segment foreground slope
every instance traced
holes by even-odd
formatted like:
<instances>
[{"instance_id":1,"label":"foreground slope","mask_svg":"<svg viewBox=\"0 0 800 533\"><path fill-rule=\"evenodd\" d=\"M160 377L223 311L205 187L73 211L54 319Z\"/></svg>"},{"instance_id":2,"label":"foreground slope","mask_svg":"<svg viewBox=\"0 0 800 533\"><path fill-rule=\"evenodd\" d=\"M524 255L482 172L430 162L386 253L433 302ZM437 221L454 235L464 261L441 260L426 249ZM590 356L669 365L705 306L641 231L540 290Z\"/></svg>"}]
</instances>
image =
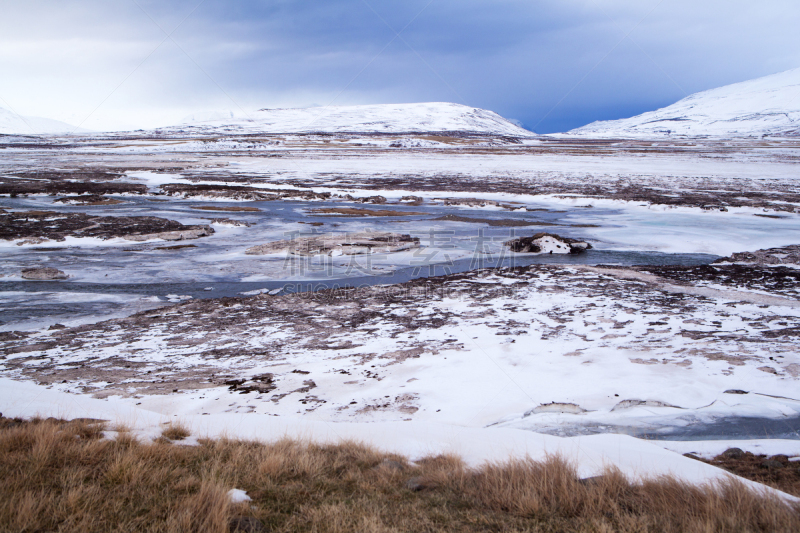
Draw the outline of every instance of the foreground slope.
<instances>
[{"instance_id":1,"label":"foreground slope","mask_svg":"<svg viewBox=\"0 0 800 533\"><path fill-rule=\"evenodd\" d=\"M691 95L670 106L630 118L612 121L599 121L568 132L576 135L611 137L628 137L674 135L697 136L756 137L767 135L795 136L800 134L800 68L710 90Z\"/></svg>"},{"instance_id":2,"label":"foreground slope","mask_svg":"<svg viewBox=\"0 0 800 533\"><path fill-rule=\"evenodd\" d=\"M199 114L188 117L183 124L164 129L168 132L189 132L222 134L295 133L471 133L528 137L534 134L493 112L452 103L419 103L415 104L398 104L318 107L299 109L263 109L247 114L230 113L224 114Z\"/></svg>"},{"instance_id":3,"label":"foreground slope","mask_svg":"<svg viewBox=\"0 0 800 533\"><path fill-rule=\"evenodd\" d=\"M22 116L7 109L0 107L0 134L21 134L25 135L36 134L71 133L78 131L83 131L69 124L55 120L39 117L32 117Z\"/></svg>"}]
</instances>

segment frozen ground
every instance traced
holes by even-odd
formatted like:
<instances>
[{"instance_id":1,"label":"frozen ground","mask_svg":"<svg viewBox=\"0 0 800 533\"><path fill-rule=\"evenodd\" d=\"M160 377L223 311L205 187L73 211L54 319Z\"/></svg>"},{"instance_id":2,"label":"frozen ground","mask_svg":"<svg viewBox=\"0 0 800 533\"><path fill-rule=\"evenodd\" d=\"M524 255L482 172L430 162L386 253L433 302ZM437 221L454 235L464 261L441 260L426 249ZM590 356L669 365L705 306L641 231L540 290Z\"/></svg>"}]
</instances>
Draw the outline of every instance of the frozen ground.
<instances>
[{"instance_id":1,"label":"frozen ground","mask_svg":"<svg viewBox=\"0 0 800 533\"><path fill-rule=\"evenodd\" d=\"M797 333L800 322L800 301L725 288L709 295L630 270L535 265L511 270L487 270L419 280L408 284L305 294L194 301L93 325L27 334L6 333L5 375L33 379L61 390L91 394L97 397L121 396L159 411L166 406L180 414L251 412L284 416L311 415L331 421L424 420L475 426L505 425L559 434L593 433L614 430L657 433L734 416L796 418L800 413L796 391L799 369Z\"/></svg>"},{"instance_id":2,"label":"frozen ground","mask_svg":"<svg viewBox=\"0 0 800 533\"><path fill-rule=\"evenodd\" d=\"M610 449L635 450L670 465L663 452L650 456L627 434L669 439L742 438L770 436L796 440L800 415L798 341L800 326L796 265L709 265L718 255L798 244L800 224L797 141L604 141L468 135L430 139L428 135L236 135L220 140L152 134L62 138L0 138L0 207L8 212L43 211L88 213L105 217L153 216L186 224L211 224L214 234L179 242L70 237L20 245L20 239L1 242L0 374L32 395L30 403L1 408L3 413L56 412L69 397L90 410L99 406L154 417L184 417L214 433L253 418L247 429L271 419L270 429L294 432L314 425L313 435L369 435L384 431L383 443L409 428L427 428L401 442L423 447L447 434L473 439L481 457L497 457L485 450L510 434L542 442L503 451L545 450L544 441L596 446L601 456L622 465L626 459ZM358 257L357 268L344 256L297 261L296 257L245 255L247 248L299 234L356 232L370 229L420 237L420 250ZM542 231L588 240L595 248L581 256L518 257L517 269L481 270L504 253L503 240ZM293 295L286 285L321 281L328 284L356 279L359 289ZM30 266L55 266L71 277L64 282L24 282L19 272ZM58 197L99 194L120 202L91 205L55 203ZM411 280L407 270L431 268L438 277Z\"/></svg>"}]
</instances>

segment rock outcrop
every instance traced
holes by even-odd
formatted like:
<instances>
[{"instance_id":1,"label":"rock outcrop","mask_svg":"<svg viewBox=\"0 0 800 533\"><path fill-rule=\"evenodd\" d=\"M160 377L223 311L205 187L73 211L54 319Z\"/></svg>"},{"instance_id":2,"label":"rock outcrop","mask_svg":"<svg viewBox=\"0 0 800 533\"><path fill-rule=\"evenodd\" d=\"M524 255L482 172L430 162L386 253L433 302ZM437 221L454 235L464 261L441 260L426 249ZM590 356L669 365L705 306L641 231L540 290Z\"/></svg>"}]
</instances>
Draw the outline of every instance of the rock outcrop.
<instances>
[{"instance_id":1,"label":"rock outcrop","mask_svg":"<svg viewBox=\"0 0 800 533\"><path fill-rule=\"evenodd\" d=\"M383 253L392 253L420 247L419 238L394 233L366 231L355 233L328 234L277 241L248 248L245 253L251 255L261 255L281 253L285 252L294 255L303 256L326 255L332 256Z\"/></svg>"},{"instance_id":2,"label":"rock outcrop","mask_svg":"<svg viewBox=\"0 0 800 533\"><path fill-rule=\"evenodd\" d=\"M592 248L591 244L586 242L547 233L537 233L530 237L523 237L505 242L512 252L523 253L577 254Z\"/></svg>"},{"instance_id":3,"label":"rock outcrop","mask_svg":"<svg viewBox=\"0 0 800 533\"><path fill-rule=\"evenodd\" d=\"M30 268L22 270L21 275L23 279L32 280L63 280L69 277L62 271L58 269L50 267L38 267L36 268Z\"/></svg>"},{"instance_id":4,"label":"rock outcrop","mask_svg":"<svg viewBox=\"0 0 800 533\"><path fill-rule=\"evenodd\" d=\"M783 247L757 250L753 252L741 252L735 253L730 256L716 260L715 263L741 263L761 265L800 265L800 245L791 245Z\"/></svg>"}]
</instances>

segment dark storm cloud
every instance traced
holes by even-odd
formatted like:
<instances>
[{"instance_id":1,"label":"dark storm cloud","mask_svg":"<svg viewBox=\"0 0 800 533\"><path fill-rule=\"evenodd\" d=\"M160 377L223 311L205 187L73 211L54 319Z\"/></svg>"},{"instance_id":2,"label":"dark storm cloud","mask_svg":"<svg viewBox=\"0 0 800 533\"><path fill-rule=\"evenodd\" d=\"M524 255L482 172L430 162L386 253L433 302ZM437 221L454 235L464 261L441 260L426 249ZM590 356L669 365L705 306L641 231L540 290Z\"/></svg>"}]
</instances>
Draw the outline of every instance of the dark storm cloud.
<instances>
[{"instance_id":1,"label":"dark storm cloud","mask_svg":"<svg viewBox=\"0 0 800 533\"><path fill-rule=\"evenodd\" d=\"M148 124L174 120L178 114L209 108L235 108L422 101L451 101L492 109L540 132L561 131L599 119L619 118L666 105L692 92L800 66L800 41L795 36L800 18L800 2L767 0L761 2L664 0L525 0L409 0L401 1L330 0L148 1L0 2L4 16L0 22L0 73L0 95L29 112L79 120ZM64 110L77 109L70 117Z\"/></svg>"}]
</instances>

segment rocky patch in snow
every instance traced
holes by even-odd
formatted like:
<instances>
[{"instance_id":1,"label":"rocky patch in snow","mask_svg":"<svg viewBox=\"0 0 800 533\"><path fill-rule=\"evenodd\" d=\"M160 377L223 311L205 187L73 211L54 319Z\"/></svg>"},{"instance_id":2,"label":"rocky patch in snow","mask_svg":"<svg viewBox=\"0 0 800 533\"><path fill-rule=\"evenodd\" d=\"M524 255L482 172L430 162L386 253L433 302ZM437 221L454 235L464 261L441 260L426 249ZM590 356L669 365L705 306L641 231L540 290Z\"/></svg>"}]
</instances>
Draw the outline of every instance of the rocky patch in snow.
<instances>
[{"instance_id":1,"label":"rocky patch in snow","mask_svg":"<svg viewBox=\"0 0 800 533\"><path fill-rule=\"evenodd\" d=\"M421 197L413 195L407 195L400 198L399 202L404 204L416 206L424 204L424 199Z\"/></svg>"},{"instance_id":2,"label":"rocky patch in snow","mask_svg":"<svg viewBox=\"0 0 800 533\"><path fill-rule=\"evenodd\" d=\"M508 241L504 244L509 247L512 252L521 253L574 254L581 253L592 248L590 243L547 233L537 233L530 237L524 237Z\"/></svg>"},{"instance_id":3,"label":"rocky patch in snow","mask_svg":"<svg viewBox=\"0 0 800 533\"><path fill-rule=\"evenodd\" d=\"M435 198L431 201L440 203L446 206L453 206L475 208L495 207L510 210L520 209L521 205L516 205L490 200L475 198Z\"/></svg>"},{"instance_id":4,"label":"rocky patch in snow","mask_svg":"<svg viewBox=\"0 0 800 533\"><path fill-rule=\"evenodd\" d=\"M96 206L101 205L112 205L121 203L123 201L95 194L88 195L80 195L57 198L53 203L61 203L69 205Z\"/></svg>"},{"instance_id":5,"label":"rocky patch in snow","mask_svg":"<svg viewBox=\"0 0 800 533\"><path fill-rule=\"evenodd\" d=\"M17 244L40 243L48 240L63 241L68 237L92 237L106 240L117 237L135 241L143 241L153 239L175 240L192 239L213 234L215 230L207 225L185 225L176 221L155 217L129 217L97 216L72 212L68 213L48 211L20 211L0 213L0 240L22 240Z\"/></svg>"},{"instance_id":6,"label":"rocky patch in snow","mask_svg":"<svg viewBox=\"0 0 800 533\"><path fill-rule=\"evenodd\" d=\"M370 196L368 197L356 198L348 194L344 196L344 199L360 203L373 204L384 204L388 201L384 196L378 195Z\"/></svg>"},{"instance_id":7,"label":"rocky patch in snow","mask_svg":"<svg viewBox=\"0 0 800 533\"><path fill-rule=\"evenodd\" d=\"M319 208L308 211L312 214L321 215L338 215L352 217L382 217L417 216L427 214L423 212L401 211L386 209L343 208Z\"/></svg>"},{"instance_id":8,"label":"rocky patch in snow","mask_svg":"<svg viewBox=\"0 0 800 533\"><path fill-rule=\"evenodd\" d=\"M573 403L553 402L540 405L533 409L525 413L524 417L534 414L548 413L567 414L581 414L587 412L587 410Z\"/></svg>"},{"instance_id":9,"label":"rocky patch in snow","mask_svg":"<svg viewBox=\"0 0 800 533\"><path fill-rule=\"evenodd\" d=\"M800 265L800 245L791 245L783 247L758 250L753 252L740 252L732 254L731 256L719 259L714 263L732 263L762 265Z\"/></svg>"},{"instance_id":10,"label":"rocky patch in snow","mask_svg":"<svg viewBox=\"0 0 800 533\"><path fill-rule=\"evenodd\" d=\"M610 410L613 411L617 411L634 408L635 407L664 407L680 409L680 407L656 400L632 400L625 400L621 401Z\"/></svg>"},{"instance_id":11,"label":"rocky patch in snow","mask_svg":"<svg viewBox=\"0 0 800 533\"><path fill-rule=\"evenodd\" d=\"M328 234L312 237L305 237L268 243L248 248L245 253L251 255L261 255L281 253L288 253L292 255L305 256L323 255L334 256L385 253L392 253L420 247L419 238L394 233L365 231L357 233Z\"/></svg>"},{"instance_id":12,"label":"rocky patch in snow","mask_svg":"<svg viewBox=\"0 0 800 533\"><path fill-rule=\"evenodd\" d=\"M69 277L62 271L58 269L50 267L39 267L37 268L30 268L22 270L21 275L23 279L32 280L63 280Z\"/></svg>"},{"instance_id":13,"label":"rocky patch in snow","mask_svg":"<svg viewBox=\"0 0 800 533\"><path fill-rule=\"evenodd\" d=\"M486 224L492 227L515 227L538 226L554 226L559 224L541 221L518 219L493 219L468 217L450 214L432 219L436 221L447 221L467 223L473 223Z\"/></svg>"},{"instance_id":14,"label":"rocky patch in snow","mask_svg":"<svg viewBox=\"0 0 800 533\"><path fill-rule=\"evenodd\" d=\"M330 192L317 193L310 190L286 189L267 189L240 185L196 184L170 183L160 187L167 195L185 198L204 198L225 200L252 201L304 200L311 201L327 200L332 196Z\"/></svg>"},{"instance_id":15,"label":"rocky patch in snow","mask_svg":"<svg viewBox=\"0 0 800 533\"><path fill-rule=\"evenodd\" d=\"M637 267L637 270L650 273L662 278L685 286L743 290L800 300L800 269L793 266L746 264L732 264L716 263L711 265L705 265L693 267L665 266Z\"/></svg>"},{"instance_id":16,"label":"rocky patch in snow","mask_svg":"<svg viewBox=\"0 0 800 533\"><path fill-rule=\"evenodd\" d=\"M214 218L209 221L213 225L225 226L230 227L249 227L253 225L246 221L227 218Z\"/></svg>"}]
</instances>

